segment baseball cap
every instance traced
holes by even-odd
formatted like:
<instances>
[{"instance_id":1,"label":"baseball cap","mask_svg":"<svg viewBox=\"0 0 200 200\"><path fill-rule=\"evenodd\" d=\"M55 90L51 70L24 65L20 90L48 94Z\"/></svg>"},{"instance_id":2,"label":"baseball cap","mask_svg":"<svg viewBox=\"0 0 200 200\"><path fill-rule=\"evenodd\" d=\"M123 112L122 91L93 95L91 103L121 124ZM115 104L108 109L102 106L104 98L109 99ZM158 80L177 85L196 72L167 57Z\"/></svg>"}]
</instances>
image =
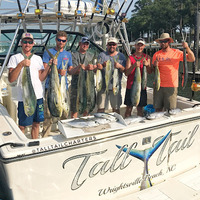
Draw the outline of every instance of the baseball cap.
<instances>
[{"instance_id":1,"label":"baseball cap","mask_svg":"<svg viewBox=\"0 0 200 200\"><path fill-rule=\"evenodd\" d=\"M80 42L83 43L87 43L85 42L90 43L89 38L87 37L82 37Z\"/></svg>"},{"instance_id":2,"label":"baseball cap","mask_svg":"<svg viewBox=\"0 0 200 200\"><path fill-rule=\"evenodd\" d=\"M110 37L107 42L107 43L111 43L112 42L118 44L118 39L114 37Z\"/></svg>"},{"instance_id":3,"label":"baseball cap","mask_svg":"<svg viewBox=\"0 0 200 200\"><path fill-rule=\"evenodd\" d=\"M144 45L145 45L145 40L142 38L137 38L139 39L135 40L135 44L139 44L140 43Z\"/></svg>"},{"instance_id":4,"label":"baseball cap","mask_svg":"<svg viewBox=\"0 0 200 200\"><path fill-rule=\"evenodd\" d=\"M27 32L22 34L22 39L21 37L22 40L26 38L32 39L33 41L33 35L30 33Z\"/></svg>"}]
</instances>

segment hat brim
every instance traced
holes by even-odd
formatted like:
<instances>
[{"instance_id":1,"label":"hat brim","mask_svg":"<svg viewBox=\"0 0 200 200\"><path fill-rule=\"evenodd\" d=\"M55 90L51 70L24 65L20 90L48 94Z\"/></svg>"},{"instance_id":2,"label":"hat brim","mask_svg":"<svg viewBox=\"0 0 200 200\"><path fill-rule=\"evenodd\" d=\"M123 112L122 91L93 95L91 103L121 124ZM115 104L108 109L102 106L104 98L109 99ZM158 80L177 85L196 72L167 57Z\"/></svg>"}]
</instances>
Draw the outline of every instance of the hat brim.
<instances>
[{"instance_id":1,"label":"hat brim","mask_svg":"<svg viewBox=\"0 0 200 200\"><path fill-rule=\"evenodd\" d=\"M166 39L170 40L170 43L172 43L175 41L170 37L168 38L159 38L155 40L158 44L161 40L168 40Z\"/></svg>"}]
</instances>

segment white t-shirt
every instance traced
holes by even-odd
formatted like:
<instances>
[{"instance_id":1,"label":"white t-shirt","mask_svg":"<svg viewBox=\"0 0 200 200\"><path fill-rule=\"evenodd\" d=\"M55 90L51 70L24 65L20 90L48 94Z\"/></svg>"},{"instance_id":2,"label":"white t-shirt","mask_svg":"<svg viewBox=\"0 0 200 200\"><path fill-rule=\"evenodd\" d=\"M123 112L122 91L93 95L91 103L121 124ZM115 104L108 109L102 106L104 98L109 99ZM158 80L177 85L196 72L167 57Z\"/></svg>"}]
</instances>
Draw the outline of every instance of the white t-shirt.
<instances>
[{"instance_id":1,"label":"white t-shirt","mask_svg":"<svg viewBox=\"0 0 200 200\"><path fill-rule=\"evenodd\" d=\"M37 99L43 98L43 90L42 83L39 78L39 71L44 69L43 62L40 56L38 56L34 54L31 58L30 71L32 84L36 95ZM16 68L16 67L24 58L22 54L20 53L17 54L12 56L11 57L8 63L7 68ZM22 75L24 67L22 69L17 80L17 94L18 92L17 100L19 101L23 101L23 97L22 94L23 90L22 89Z\"/></svg>"}]
</instances>

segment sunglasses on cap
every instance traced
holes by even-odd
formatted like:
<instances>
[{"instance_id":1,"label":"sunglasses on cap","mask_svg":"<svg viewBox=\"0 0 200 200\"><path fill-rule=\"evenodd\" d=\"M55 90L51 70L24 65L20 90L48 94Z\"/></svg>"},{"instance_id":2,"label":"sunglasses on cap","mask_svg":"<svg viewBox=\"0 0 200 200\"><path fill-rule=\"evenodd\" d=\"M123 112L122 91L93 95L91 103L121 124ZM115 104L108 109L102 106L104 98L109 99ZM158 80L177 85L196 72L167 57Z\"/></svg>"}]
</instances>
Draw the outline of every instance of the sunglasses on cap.
<instances>
[{"instance_id":1,"label":"sunglasses on cap","mask_svg":"<svg viewBox=\"0 0 200 200\"><path fill-rule=\"evenodd\" d=\"M116 46L116 43L108 43L108 46Z\"/></svg>"},{"instance_id":2,"label":"sunglasses on cap","mask_svg":"<svg viewBox=\"0 0 200 200\"><path fill-rule=\"evenodd\" d=\"M66 41L67 40L63 40L58 38L57 39L58 42L62 42L65 43Z\"/></svg>"},{"instance_id":3,"label":"sunglasses on cap","mask_svg":"<svg viewBox=\"0 0 200 200\"><path fill-rule=\"evenodd\" d=\"M168 40L161 40L158 42L162 43L166 43L170 41Z\"/></svg>"},{"instance_id":4,"label":"sunglasses on cap","mask_svg":"<svg viewBox=\"0 0 200 200\"><path fill-rule=\"evenodd\" d=\"M28 44L26 43L30 44L33 44L33 41L29 41L23 40L22 43L24 44Z\"/></svg>"}]
</instances>

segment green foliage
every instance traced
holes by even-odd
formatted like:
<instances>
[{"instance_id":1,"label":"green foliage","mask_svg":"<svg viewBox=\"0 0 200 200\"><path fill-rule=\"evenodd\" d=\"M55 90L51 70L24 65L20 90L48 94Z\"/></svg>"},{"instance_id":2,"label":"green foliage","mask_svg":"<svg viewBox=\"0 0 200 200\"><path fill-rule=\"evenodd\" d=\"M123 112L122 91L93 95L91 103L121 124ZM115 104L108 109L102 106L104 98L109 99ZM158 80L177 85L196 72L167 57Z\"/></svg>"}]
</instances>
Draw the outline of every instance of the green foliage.
<instances>
[{"instance_id":1,"label":"green foliage","mask_svg":"<svg viewBox=\"0 0 200 200\"><path fill-rule=\"evenodd\" d=\"M197 11L197 0L142 0L138 0L135 4L134 8L132 11L132 16L129 21L127 25L127 29L129 34L129 39L133 40L140 36L141 36L145 33L149 34L149 32L153 32L154 40L160 33L165 32L172 33L172 31L181 33L182 30L186 28L190 29L194 27L196 11Z\"/></svg>"}]
</instances>

